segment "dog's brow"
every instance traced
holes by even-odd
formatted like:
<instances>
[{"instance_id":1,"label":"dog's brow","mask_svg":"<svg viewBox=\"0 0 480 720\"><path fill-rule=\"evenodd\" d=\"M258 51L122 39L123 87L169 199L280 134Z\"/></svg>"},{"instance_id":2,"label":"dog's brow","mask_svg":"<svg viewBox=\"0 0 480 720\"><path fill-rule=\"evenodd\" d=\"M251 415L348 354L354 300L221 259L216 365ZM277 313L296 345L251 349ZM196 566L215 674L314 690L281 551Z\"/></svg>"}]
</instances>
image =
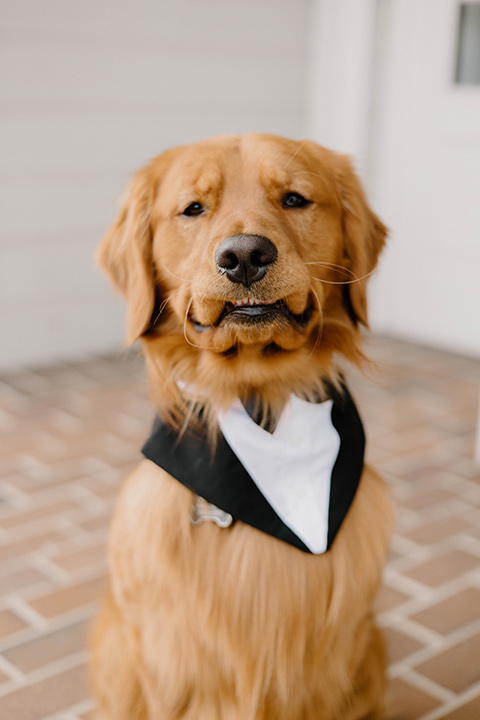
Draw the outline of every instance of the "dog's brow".
<instances>
[{"instance_id":1,"label":"dog's brow","mask_svg":"<svg viewBox=\"0 0 480 720\"><path fill-rule=\"evenodd\" d=\"M266 161L260 165L260 180L265 185L272 184L276 184L280 186L288 186L290 179L290 173L283 167L273 164L269 161Z\"/></svg>"},{"instance_id":2,"label":"dog's brow","mask_svg":"<svg viewBox=\"0 0 480 720\"><path fill-rule=\"evenodd\" d=\"M223 175L220 167L213 162L204 161L201 165L197 167L192 175L192 186L201 193L208 193L220 189L223 184Z\"/></svg>"}]
</instances>

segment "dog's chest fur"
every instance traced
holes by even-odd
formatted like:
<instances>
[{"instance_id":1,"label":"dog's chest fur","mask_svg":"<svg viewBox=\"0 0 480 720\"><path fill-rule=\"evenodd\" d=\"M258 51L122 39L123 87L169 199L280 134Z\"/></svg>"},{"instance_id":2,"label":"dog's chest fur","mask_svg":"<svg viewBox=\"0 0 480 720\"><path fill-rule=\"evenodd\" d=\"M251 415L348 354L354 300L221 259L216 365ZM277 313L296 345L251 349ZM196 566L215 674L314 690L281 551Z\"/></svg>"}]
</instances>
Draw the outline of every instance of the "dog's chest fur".
<instances>
[{"instance_id":1,"label":"dog's chest fur","mask_svg":"<svg viewBox=\"0 0 480 720\"><path fill-rule=\"evenodd\" d=\"M337 537L332 551L319 556L303 553L239 522L226 531L210 523L194 528L189 521L193 493L149 461L144 461L125 485L112 529L111 548L115 599L127 619L137 629L141 650L141 669L145 685L152 688L151 702L166 704L157 708L158 717L174 717L173 708L187 696L194 710L184 718L204 717L221 720L262 717L250 708L273 702L278 720L289 720L293 717L332 719L332 709L345 695L358 670L358 658L364 658L366 638L371 635L370 603L378 581L386 544L386 523L363 525L358 520L367 509L388 520L389 508L380 478L366 470L351 510ZM214 677L217 688L212 698L224 697L222 708L205 711L209 701L208 687ZM358 551L372 558L368 568L357 566ZM344 677L345 655L350 656L351 679ZM325 692L325 675L331 675L331 696ZM364 587L362 595L352 602L357 587ZM228 698L235 697L234 710L228 711ZM255 678L262 677L262 688L256 688ZM160 685L162 693L152 690Z\"/></svg>"}]
</instances>

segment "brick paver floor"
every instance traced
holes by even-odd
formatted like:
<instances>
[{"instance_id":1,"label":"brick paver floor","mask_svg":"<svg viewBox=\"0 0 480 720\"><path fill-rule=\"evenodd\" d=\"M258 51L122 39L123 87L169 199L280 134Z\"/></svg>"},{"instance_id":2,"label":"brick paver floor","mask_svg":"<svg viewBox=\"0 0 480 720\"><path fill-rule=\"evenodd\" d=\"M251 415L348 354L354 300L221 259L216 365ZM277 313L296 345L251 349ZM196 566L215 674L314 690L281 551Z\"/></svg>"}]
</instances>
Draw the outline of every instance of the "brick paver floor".
<instances>
[{"instance_id":1,"label":"brick paver floor","mask_svg":"<svg viewBox=\"0 0 480 720\"><path fill-rule=\"evenodd\" d=\"M107 527L120 481L139 459L141 445L148 432L154 414L148 400L142 359L133 353L5 375L0 380L0 718L7 720L92 720L93 706L88 694L86 672L88 624L99 603L105 583L105 542ZM389 720L477 720L480 716L480 470L472 461L480 372L475 361L379 337L369 342L370 355L378 364L371 380L353 371L350 384L366 422L369 460L388 478L396 508L396 529L377 609L389 642L390 662Z\"/></svg>"}]
</instances>

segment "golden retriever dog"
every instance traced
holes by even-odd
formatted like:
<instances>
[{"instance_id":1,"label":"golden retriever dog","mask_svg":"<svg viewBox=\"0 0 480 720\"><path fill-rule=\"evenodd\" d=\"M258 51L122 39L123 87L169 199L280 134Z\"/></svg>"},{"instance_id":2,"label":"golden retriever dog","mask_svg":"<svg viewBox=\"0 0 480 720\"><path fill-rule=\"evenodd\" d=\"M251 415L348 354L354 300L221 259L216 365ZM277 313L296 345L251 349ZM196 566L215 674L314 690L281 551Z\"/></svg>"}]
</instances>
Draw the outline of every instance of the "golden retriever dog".
<instances>
[{"instance_id":1,"label":"golden retriever dog","mask_svg":"<svg viewBox=\"0 0 480 720\"><path fill-rule=\"evenodd\" d=\"M309 141L299 142L268 135L223 136L166 151L135 175L118 217L99 247L98 261L127 300L127 342L141 338L157 422L143 459L126 481L117 504L109 540L110 586L108 599L93 631L92 676L101 720L371 720L382 716L386 666L383 641L372 616L372 604L381 580L391 524L390 506L383 480L364 464L361 426L345 384L342 360L363 364L360 327L367 324L366 283L385 241L386 229L371 210L348 158ZM345 433L332 425L335 413L346 421Z\"/></svg>"}]
</instances>

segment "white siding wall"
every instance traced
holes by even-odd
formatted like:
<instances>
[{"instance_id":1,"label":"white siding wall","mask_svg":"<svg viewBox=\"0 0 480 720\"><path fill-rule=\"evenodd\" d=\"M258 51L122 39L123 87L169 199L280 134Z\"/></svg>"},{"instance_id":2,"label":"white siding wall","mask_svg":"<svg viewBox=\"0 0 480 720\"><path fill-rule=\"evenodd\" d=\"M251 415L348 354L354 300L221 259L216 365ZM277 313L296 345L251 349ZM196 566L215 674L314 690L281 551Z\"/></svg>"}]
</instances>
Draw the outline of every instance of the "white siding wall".
<instances>
[{"instance_id":1,"label":"white siding wall","mask_svg":"<svg viewBox=\"0 0 480 720\"><path fill-rule=\"evenodd\" d=\"M380 331L391 333L403 338L480 358L480 85L455 85L453 81L455 66L459 0L381 0L384 7L382 81L378 89L381 100L377 121L373 163L374 169L373 180L376 207L391 230L390 240L371 290L373 326Z\"/></svg>"},{"instance_id":2,"label":"white siding wall","mask_svg":"<svg viewBox=\"0 0 480 720\"><path fill-rule=\"evenodd\" d=\"M123 303L114 299L105 279L93 265L95 246L115 215L116 203L132 171L167 147L223 132L264 131L298 137L305 135L310 0L82 0L3 0L0 12L1 67L0 102L0 181L2 198L0 212L0 367L48 362L115 347L123 338Z\"/></svg>"},{"instance_id":3,"label":"white siding wall","mask_svg":"<svg viewBox=\"0 0 480 720\"><path fill-rule=\"evenodd\" d=\"M453 85L459 5L463 0L314 0L313 27L317 35L312 61L311 104L309 135L339 150L352 154L367 186L372 205L392 232L375 276L370 282L370 317L374 330L480 358L480 85Z\"/></svg>"},{"instance_id":4,"label":"white siding wall","mask_svg":"<svg viewBox=\"0 0 480 720\"><path fill-rule=\"evenodd\" d=\"M352 155L357 168L368 176L371 133L372 100L376 44L375 40L377 0L313 0L312 15L312 54L311 58L308 127L309 136L328 147Z\"/></svg>"}]
</instances>

